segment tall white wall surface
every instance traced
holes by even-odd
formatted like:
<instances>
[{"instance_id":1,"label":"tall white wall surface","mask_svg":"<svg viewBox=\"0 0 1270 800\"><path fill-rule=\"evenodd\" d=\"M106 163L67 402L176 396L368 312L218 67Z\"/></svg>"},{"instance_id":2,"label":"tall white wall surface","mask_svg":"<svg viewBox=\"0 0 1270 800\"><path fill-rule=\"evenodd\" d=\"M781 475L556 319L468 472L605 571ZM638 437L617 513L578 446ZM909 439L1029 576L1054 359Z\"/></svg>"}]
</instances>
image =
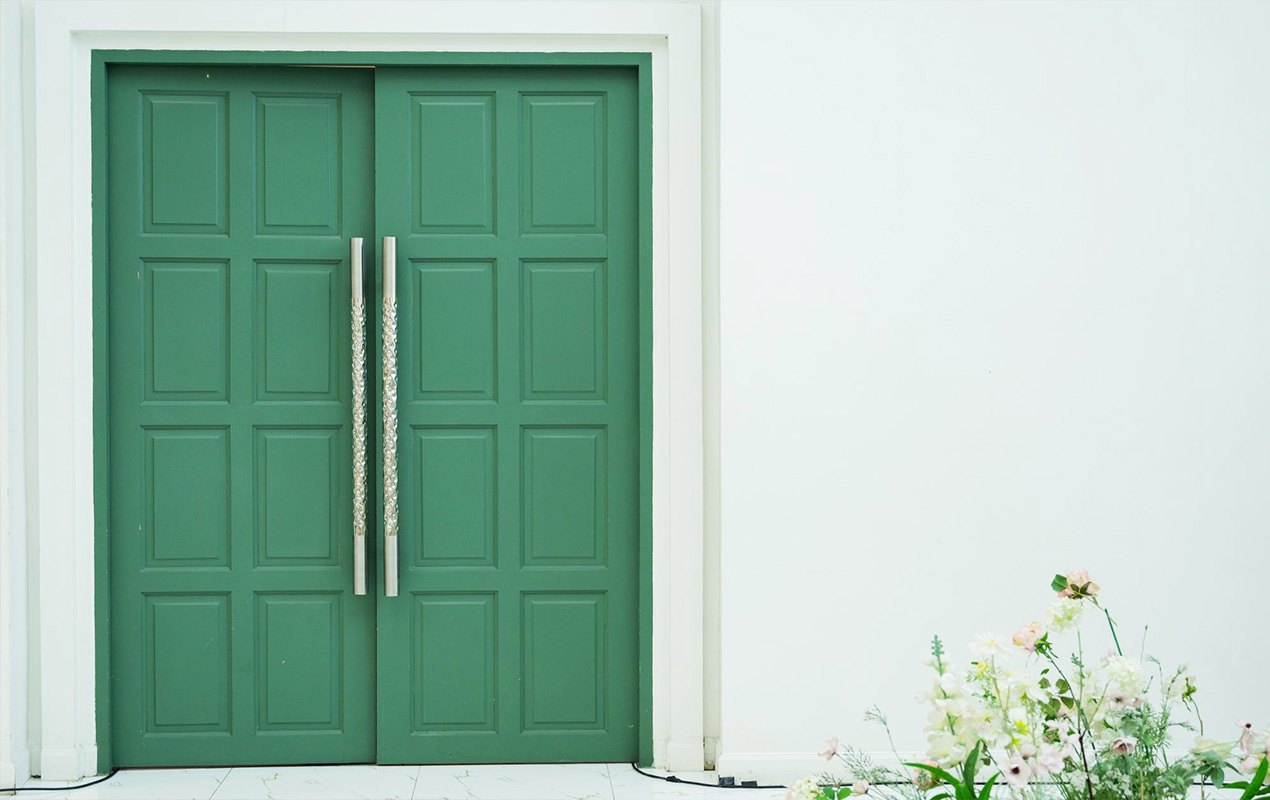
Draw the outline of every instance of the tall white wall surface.
<instances>
[{"instance_id":1,"label":"tall white wall surface","mask_svg":"<svg viewBox=\"0 0 1270 800\"><path fill-rule=\"evenodd\" d=\"M1136 652L1144 622L1152 624L1146 648L1168 662L1187 660L1198 674L1208 730L1234 738L1237 717L1270 724L1265 621L1270 534L1270 5L1262 3L971 2L723 2L722 13L722 769L780 778L824 767L810 755L833 733L872 752L888 749L880 731L861 721L862 710L877 702L890 714L900 750L924 750L923 714L912 698L927 679L921 663L930 634L941 633L964 665L971 634L988 628L1008 634L1044 609L1052 573L1084 566L1092 571ZM1101 630L1086 643L1101 654L1110 642Z\"/></svg>"}]
</instances>

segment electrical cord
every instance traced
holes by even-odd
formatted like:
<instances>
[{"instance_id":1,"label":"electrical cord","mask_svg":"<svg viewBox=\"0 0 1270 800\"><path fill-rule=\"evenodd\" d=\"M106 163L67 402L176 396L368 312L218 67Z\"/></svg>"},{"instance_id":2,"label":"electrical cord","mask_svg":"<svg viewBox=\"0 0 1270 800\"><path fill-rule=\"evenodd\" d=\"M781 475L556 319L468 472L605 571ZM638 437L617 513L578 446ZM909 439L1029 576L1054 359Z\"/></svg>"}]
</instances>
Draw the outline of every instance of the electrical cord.
<instances>
[{"instance_id":1,"label":"electrical cord","mask_svg":"<svg viewBox=\"0 0 1270 800\"><path fill-rule=\"evenodd\" d=\"M646 777L676 784L700 786L712 788L731 789L786 789L783 785L756 785L735 784L731 785L713 784L683 779L673 775L661 776L650 773L640 769L636 763L632 762L631 767L638 773Z\"/></svg>"},{"instance_id":2,"label":"electrical cord","mask_svg":"<svg viewBox=\"0 0 1270 800\"><path fill-rule=\"evenodd\" d=\"M0 788L0 794L23 792L54 791L62 792L90 787L105 782L114 776L119 771L113 768L110 773L102 777L89 782L73 786L43 787L28 787Z\"/></svg>"}]
</instances>

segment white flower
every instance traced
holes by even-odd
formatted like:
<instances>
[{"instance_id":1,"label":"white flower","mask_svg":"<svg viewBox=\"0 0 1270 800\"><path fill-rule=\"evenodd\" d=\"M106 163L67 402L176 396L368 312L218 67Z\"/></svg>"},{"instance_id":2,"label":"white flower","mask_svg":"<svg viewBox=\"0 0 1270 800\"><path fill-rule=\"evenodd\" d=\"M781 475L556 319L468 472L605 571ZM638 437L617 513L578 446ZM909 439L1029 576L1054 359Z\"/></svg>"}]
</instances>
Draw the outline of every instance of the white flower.
<instances>
[{"instance_id":1,"label":"white flower","mask_svg":"<svg viewBox=\"0 0 1270 800\"><path fill-rule=\"evenodd\" d=\"M851 789L851 795L858 796L867 794L870 787L869 781L864 779L853 782Z\"/></svg>"},{"instance_id":2,"label":"white flower","mask_svg":"<svg viewBox=\"0 0 1270 800\"><path fill-rule=\"evenodd\" d=\"M968 754L970 749L959 738L948 732L933 732L928 737L928 745L927 756L930 761L941 767L954 766L962 763Z\"/></svg>"},{"instance_id":3,"label":"white flower","mask_svg":"<svg viewBox=\"0 0 1270 800\"><path fill-rule=\"evenodd\" d=\"M808 777L802 779L790 786L786 796L786 800L815 800L820 797L821 793L820 786L815 778Z\"/></svg>"},{"instance_id":4,"label":"white flower","mask_svg":"<svg viewBox=\"0 0 1270 800\"><path fill-rule=\"evenodd\" d=\"M1031 728L1029 716L1025 708L1015 706L1009 709L1007 712L1008 721L1011 727L1009 733L1012 737L1017 738L1031 735Z\"/></svg>"},{"instance_id":5,"label":"white flower","mask_svg":"<svg viewBox=\"0 0 1270 800\"><path fill-rule=\"evenodd\" d=\"M1220 760L1225 760L1231 757L1233 750L1233 745L1228 742L1222 742L1201 736L1196 738L1194 746L1191 748L1191 752L1196 755L1209 754Z\"/></svg>"},{"instance_id":6,"label":"white flower","mask_svg":"<svg viewBox=\"0 0 1270 800\"><path fill-rule=\"evenodd\" d=\"M1103 675L1107 683L1123 697L1117 707L1128 706L1131 698L1144 692L1147 685L1147 678L1140 662L1123 656L1111 655L1104 659L1101 666Z\"/></svg>"},{"instance_id":7,"label":"white flower","mask_svg":"<svg viewBox=\"0 0 1270 800\"><path fill-rule=\"evenodd\" d=\"M1053 601L1045 616L1045 624L1047 629L1056 634L1060 634L1075 627L1085 610L1085 605L1081 600L1065 597L1059 597Z\"/></svg>"},{"instance_id":8,"label":"white flower","mask_svg":"<svg viewBox=\"0 0 1270 800\"><path fill-rule=\"evenodd\" d=\"M1040 675L1024 672L1007 671L1004 676L1009 685L1011 694L1017 699L1043 703L1049 701L1049 694L1040 687Z\"/></svg>"},{"instance_id":9,"label":"white flower","mask_svg":"<svg viewBox=\"0 0 1270 800\"><path fill-rule=\"evenodd\" d=\"M1003 657L1007 652L1007 642L990 632L979 635L971 645L971 651L982 658Z\"/></svg>"},{"instance_id":10,"label":"white flower","mask_svg":"<svg viewBox=\"0 0 1270 800\"><path fill-rule=\"evenodd\" d=\"M1195 687L1194 677L1189 673L1187 665L1181 665L1164 688L1165 697L1170 700L1176 700L1182 698L1186 693L1189 687Z\"/></svg>"}]
</instances>

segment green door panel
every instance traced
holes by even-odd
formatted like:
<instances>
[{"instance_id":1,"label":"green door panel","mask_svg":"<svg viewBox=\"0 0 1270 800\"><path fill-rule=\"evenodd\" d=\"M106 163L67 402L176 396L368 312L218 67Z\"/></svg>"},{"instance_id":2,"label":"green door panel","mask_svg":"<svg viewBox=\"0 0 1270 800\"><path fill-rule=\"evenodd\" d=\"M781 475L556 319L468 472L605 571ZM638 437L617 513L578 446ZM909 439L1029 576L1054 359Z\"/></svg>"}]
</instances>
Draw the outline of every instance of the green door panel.
<instances>
[{"instance_id":1,"label":"green door panel","mask_svg":"<svg viewBox=\"0 0 1270 800\"><path fill-rule=\"evenodd\" d=\"M370 70L219 67L114 67L109 73L110 558L113 747L116 766L172 766L370 761L374 758L374 598L351 595L351 417L348 236L373 236L373 82Z\"/></svg>"},{"instance_id":2,"label":"green door panel","mask_svg":"<svg viewBox=\"0 0 1270 800\"><path fill-rule=\"evenodd\" d=\"M376 233L398 240L400 597L378 599L378 760L383 763L447 763L634 760L638 755L639 423L638 91L635 70L617 68L383 67L376 69Z\"/></svg>"}]
</instances>

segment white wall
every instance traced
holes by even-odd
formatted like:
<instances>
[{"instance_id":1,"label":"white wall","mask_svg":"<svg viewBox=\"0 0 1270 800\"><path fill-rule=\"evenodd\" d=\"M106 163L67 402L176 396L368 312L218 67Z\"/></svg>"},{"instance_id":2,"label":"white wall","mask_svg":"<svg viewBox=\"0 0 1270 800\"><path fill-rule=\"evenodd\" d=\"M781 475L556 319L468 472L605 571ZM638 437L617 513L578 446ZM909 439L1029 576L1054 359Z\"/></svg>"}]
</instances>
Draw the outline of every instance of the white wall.
<instances>
[{"instance_id":1,"label":"white wall","mask_svg":"<svg viewBox=\"0 0 1270 800\"><path fill-rule=\"evenodd\" d=\"M1007 634L1042 611L1053 572L1087 566L1137 649L1141 624L1151 622L1149 650L1170 661L1188 659L1199 675L1206 720L1232 738L1236 717L1270 723L1264 608L1270 539L1270 9L1265 3L759 2L722 3L722 278L723 770L785 777L824 763L805 760L830 734L877 752L886 742L860 715L875 701L890 712L901 750L923 750L922 712L911 698L926 680L921 662L930 634L942 634L964 664L970 635L988 627Z\"/></svg>"}]
</instances>

